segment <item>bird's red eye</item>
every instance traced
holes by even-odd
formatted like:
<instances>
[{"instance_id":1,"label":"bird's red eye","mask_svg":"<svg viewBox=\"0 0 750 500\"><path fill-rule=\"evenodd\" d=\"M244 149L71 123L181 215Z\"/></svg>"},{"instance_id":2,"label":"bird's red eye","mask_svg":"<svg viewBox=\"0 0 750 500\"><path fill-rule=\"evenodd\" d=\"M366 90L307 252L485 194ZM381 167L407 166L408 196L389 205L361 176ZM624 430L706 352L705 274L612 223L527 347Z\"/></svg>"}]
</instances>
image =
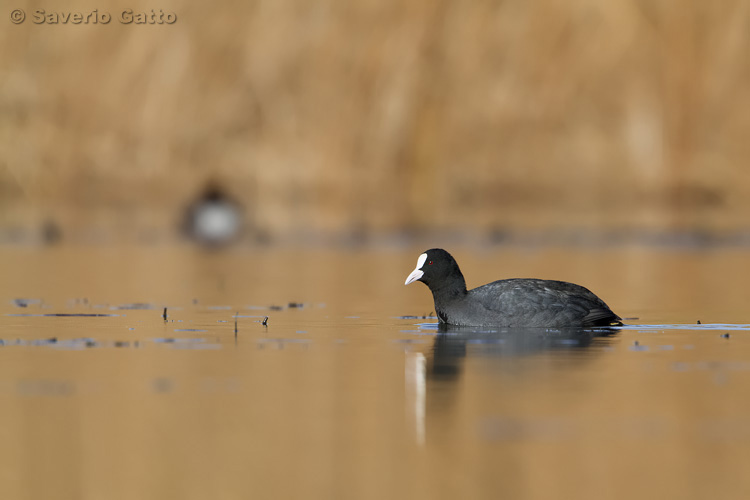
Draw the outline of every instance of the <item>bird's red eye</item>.
<instances>
[{"instance_id":1,"label":"bird's red eye","mask_svg":"<svg viewBox=\"0 0 750 500\"><path fill-rule=\"evenodd\" d=\"M430 260L428 263L428 265L432 265L433 263L434 262Z\"/></svg>"}]
</instances>

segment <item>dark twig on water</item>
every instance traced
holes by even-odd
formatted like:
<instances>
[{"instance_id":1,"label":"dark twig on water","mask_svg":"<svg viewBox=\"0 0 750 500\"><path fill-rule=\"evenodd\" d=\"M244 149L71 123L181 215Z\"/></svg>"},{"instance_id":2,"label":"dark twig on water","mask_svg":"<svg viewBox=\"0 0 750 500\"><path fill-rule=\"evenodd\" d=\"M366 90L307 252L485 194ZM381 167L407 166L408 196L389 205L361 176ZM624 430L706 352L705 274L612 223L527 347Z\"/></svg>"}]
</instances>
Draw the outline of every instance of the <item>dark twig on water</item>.
<instances>
[{"instance_id":1,"label":"dark twig on water","mask_svg":"<svg viewBox=\"0 0 750 500\"><path fill-rule=\"evenodd\" d=\"M164 307L163 312L163 318L165 322L168 320L167 309L167 307Z\"/></svg>"},{"instance_id":2,"label":"dark twig on water","mask_svg":"<svg viewBox=\"0 0 750 500\"><path fill-rule=\"evenodd\" d=\"M262 324L263 326L267 326L269 317L267 316L263 318Z\"/></svg>"},{"instance_id":3,"label":"dark twig on water","mask_svg":"<svg viewBox=\"0 0 750 500\"><path fill-rule=\"evenodd\" d=\"M238 332L238 312L236 312L235 316L234 329L234 333L236 339Z\"/></svg>"}]
</instances>

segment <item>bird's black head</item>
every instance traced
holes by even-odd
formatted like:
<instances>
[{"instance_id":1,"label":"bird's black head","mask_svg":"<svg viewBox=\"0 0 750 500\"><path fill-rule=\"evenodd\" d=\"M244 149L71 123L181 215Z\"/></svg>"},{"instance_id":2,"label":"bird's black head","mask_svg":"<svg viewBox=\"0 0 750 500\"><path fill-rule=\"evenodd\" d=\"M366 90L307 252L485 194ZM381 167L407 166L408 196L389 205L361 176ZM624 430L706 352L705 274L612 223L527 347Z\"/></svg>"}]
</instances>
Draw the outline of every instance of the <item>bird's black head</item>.
<instances>
[{"instance_id":1,"label":"bird's black head","mask_svg":"<svg viewBox=\"0 0 750 500\"><path fill-rule=\"evenodd\" d=\"M415 270L407 277L405 284L407 285L416 281L421 281L427 285L433 291L445 288L455 289L461 292L466 292L465 281L456 261L448 252L442 249L437 248L426 251L419 256Z\"/></svg>"}]
</instances>

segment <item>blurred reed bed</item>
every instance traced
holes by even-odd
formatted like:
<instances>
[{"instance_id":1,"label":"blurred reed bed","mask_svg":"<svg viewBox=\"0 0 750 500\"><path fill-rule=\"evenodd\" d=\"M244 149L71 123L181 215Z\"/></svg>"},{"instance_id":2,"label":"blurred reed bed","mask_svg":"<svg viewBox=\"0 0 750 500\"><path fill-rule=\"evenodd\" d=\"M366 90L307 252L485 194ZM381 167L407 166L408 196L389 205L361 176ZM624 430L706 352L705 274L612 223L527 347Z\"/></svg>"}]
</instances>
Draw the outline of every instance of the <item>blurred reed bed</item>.
<instances>
[{"instance_id":1,"label":"blurred reed bed","mask_svg":"<svg viewBox=\"0 0 750 500\"><path fill-rule=\"evenodd\" d=\"M245 208L249 232L268 236L416 234L451 231L490 234L529 230L746 230L750 203L749 141L750 119L750 3L739 1L724 2L515 0L472 2L364 0L359 2L282 0L202 5L171 1L159 4L138 0L117 7L73 0L47 10L88 12L94 7L112 13L110 25L38 25L29 20L38 3L18 0L8 7L25 9L27 22L16 26L5 18L0 40L0 228L21 227L52 219L67 233L94 226L110 228L127 237L145 226L157 231L176 226L181 210L208 183L218 183ZM121 25L116 18L124 8L147 12L154 8L178 15L174 25Z\"/></svg>"}]
</instances>

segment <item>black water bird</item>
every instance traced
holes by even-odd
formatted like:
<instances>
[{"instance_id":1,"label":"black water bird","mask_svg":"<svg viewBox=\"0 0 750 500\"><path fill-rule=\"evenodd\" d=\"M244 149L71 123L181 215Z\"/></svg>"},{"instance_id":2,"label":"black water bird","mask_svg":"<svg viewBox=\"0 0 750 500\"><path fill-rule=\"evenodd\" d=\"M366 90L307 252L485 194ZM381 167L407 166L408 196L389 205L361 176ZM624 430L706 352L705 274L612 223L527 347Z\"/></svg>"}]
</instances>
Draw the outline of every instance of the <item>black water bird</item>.
<instances>
[{"instance_id":1,"label":"black water bird","mask_svg":"<svg viewBox=\"0 0 750 500\"><path fill-rule=\"evenodd\" d=\"M460 326L540 327L547 328L622 326L621 318L610 309L605 302L583 286L561 281L534 279L509 279L496 281L467 291L464 278L455 259L444 249L430 249L419 256L415 270L407 277L405 284L421 281L429 287L433 295L435 310L441 323Z\"/></svg>"}]
</instances>

